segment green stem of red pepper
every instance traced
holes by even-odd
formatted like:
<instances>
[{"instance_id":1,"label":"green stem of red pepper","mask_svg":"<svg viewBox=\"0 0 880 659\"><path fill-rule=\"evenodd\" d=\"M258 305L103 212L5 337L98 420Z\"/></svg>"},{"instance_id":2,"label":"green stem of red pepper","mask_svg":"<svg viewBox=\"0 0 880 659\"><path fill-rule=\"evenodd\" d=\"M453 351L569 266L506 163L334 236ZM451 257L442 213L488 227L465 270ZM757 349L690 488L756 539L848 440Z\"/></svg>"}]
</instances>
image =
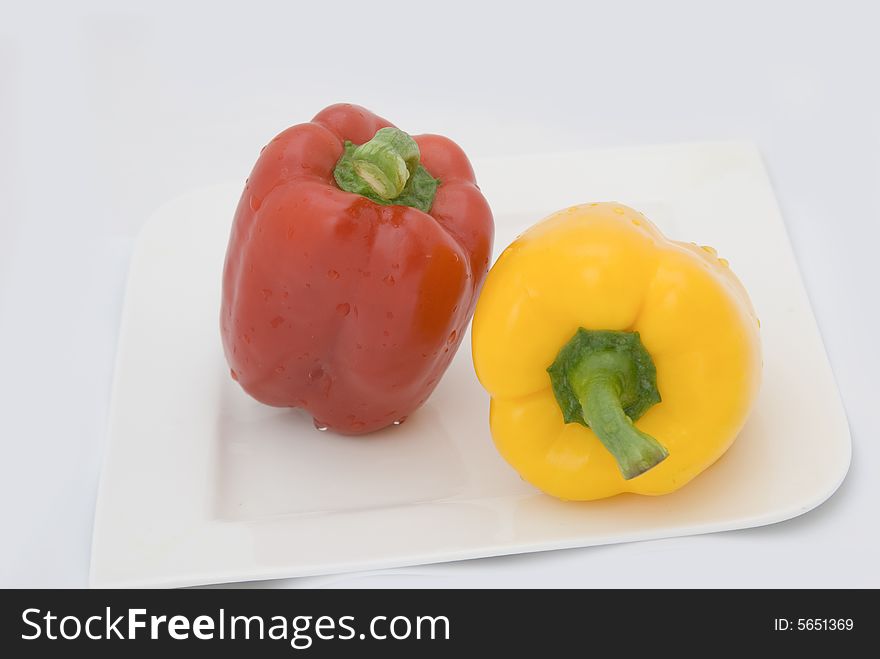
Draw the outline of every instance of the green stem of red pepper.
<instances>
[{"instance_id":1,"label":"green stem of red pepper","mask_svg":"<svg viewBox=\"0 0 880 659\"><path fill-rule=\"evenodd\" d=\"M355 149L352 155L352 163L355 171L372 189L376 194L386 200L393 199L400 195L410 177L419 165L420 153L417 143L406 133L396 128L387 127L379 130L371 140Z\"/></svg>"},{"instance_id":2,"label":"green stem of red pepper","mask_svg":"<svg viewBox=\"0 0 880 659\"><path fill-rule=\"evenodd\" d=\"M364 196L380 204L412 206L426 212L430 210L439 182L430 175L420 163L420 153L418 145L408 134L396 128L388 127L379 130L370 141L358 146L346 141L344 151L334 170L334 178L341 189Z\"/></svg>"},{"instance_id":3,"label":"green stem of red pepper","mask_svg":"<svg viewBox=\"0 0 880 659\"><path fill-rule=\"evenodd\" d=\"M573 338L562 348L553 364L548 369L556 398L566 423L575 422L590 427L608 451L613 455L624 478L629 480L652 468L668 456L668 451L657 440L636 428L632 422L661 400L656 384L656 368L636 332L598 331L579 329Z\"/></svg>"}]
</instances>

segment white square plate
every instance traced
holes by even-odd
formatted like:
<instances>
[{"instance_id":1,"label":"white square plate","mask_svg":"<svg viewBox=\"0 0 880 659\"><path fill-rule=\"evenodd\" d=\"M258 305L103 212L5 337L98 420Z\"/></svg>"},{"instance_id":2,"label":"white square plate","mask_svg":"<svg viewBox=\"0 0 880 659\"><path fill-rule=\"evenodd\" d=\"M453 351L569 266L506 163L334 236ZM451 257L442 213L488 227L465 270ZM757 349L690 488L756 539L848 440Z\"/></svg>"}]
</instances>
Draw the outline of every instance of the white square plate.
<instances>
[{"instance_id":1,"label":"white square plate","mask_svg":"<svg viewBox=\"0 0 880 659\"><path fill-rule=\"evenodd\" d=\"M677 493L657 498L624 495L593 503L564 503L541 494L520 479L494 451L487 425L488 401L473 373L467 340L429 402L404 424L362 439L317 432L304 412L265 407L245 395L229 376L219 340L218 315L222 263L231 219L242 185L214 186L177 198L159 210L140 235L132 261L118 350L107 455L97 504L91 575L92 586L177 586L350 571L736 529L781 521L808 511L833 494L849 467L851 443L845 415L772 190L756 148L745 143L710 143L481 160L474 163L482 189L493 208L497 222L496 255L524 228L556 209L591 200L617 200L643 211L670 237L715 246L746 284L762 322L765 360L764 383L755 411L737 442L719 462Z\"/></svg>"}]
</instances>

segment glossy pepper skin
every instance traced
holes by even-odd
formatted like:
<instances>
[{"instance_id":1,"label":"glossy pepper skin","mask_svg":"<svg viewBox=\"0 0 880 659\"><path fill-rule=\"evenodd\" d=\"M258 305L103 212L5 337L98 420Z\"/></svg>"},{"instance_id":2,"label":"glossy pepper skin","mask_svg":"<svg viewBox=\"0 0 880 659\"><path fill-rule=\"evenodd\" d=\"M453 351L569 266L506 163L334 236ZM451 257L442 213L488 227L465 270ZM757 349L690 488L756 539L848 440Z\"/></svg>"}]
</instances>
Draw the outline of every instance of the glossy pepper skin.
<instances>
[{"instance_id":1,"label":"glossy pepper skin","mask_svg":"<svg viewBox=\"0 0 880 659\"><path fill-rule=\"evenodd\" d=\"M262 150L245 187L235 215L224 267L221 324L223 345L233 378L252 396L267 405L301 407L311 412L317 426L345 434L361 434L380 429L406 417L427 399L448 366L462 338L487 271L494 231L491 210L478 188L468 158L452 140L436 135L408 136L400 131L387 130L394 142L380 142L379 130L392 125L361 107L341 103L324 109L310 122L285 129ZM339 166L344 151L366 143L380 151L398 147L400 139L410 144L403 157L382 162L405 179L420 162L430 189L422 198L428 212L341 189Z\"/></svg>"},{"instance_id":2,"label":"glossy pepper skin","mask_svg":"<svg viewBox=\"0 0 880 659\"><path fill-rule=\"evenodd\" d=\"M600 203L573 207L554 214L527 231L505 250L491 270L474 316L472 349L477 376L492 396L490 422L494 442L503 457L529 482L549 494L565 500L594 500L625 492L657 496L679 489L718 459L729 448L745 422L759 388L762 363L758 323L746 291L724 261L712 249L667 240L642 214L616 203ZM641 407L630 401L633 418L621 416L620 406L598 396L622 392L623 374L644 394ZM639 378L628 356L632 345L642 345L646 361ZM635 457L622 455L616 441L638 445ZM604 424L613 428L603 440L597 434ZM627 366L615 372L619 358ZM583 347L591 342L600 348Z\"/></svg>"}]
</instances>

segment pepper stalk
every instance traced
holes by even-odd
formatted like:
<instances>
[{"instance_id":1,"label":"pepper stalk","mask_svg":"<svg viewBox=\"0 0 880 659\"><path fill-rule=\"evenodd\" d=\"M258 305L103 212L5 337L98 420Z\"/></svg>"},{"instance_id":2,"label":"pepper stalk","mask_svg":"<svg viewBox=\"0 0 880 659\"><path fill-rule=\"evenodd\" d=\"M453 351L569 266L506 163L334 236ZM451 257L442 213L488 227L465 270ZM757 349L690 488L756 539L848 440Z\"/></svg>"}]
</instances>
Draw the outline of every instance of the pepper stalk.
<instances>
[{"instance_id":1,"label":"pepper stalk","mask_svg":"<svg viewBox=\"0 0 880 659\"><path fill-rule=\"evenodd\" d=\"M394 127L386 127L378 130L368 142L358 145L346 141L343 154L334 170L334 178L341 189L364 196L383 205L396 205L411 206L428 213L430 209L439 183L420 163L421 154L417 143L410 135Z\"/></svg>"},{"instance_id":2,"label":"pepper stalk","mask_svg":"<svg viewBox=\"0 0 880 659\"><path fill-rule=\"evenodd\" d=\"M576 422L591 428L605 447L614 457L625 480L634 478L654 467L669 455L668 450L654 438L636 428L633 422L661 399L656 383L656 369L637 332L599 331L580 328L571 340L565 344L548 370L555 395L566 423Z\"/></svg>"}]
</instances>

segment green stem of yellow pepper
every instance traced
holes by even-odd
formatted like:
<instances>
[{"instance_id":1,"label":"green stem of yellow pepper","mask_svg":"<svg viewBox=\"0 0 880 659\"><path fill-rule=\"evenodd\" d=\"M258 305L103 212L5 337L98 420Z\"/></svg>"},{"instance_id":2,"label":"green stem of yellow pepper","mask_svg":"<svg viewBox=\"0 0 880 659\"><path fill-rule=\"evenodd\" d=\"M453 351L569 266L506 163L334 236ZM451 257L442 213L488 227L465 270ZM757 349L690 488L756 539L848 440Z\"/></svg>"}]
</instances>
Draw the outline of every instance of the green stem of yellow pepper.
<instances>
[{"instance_id":1,"label":"green stem of yellow pepper","mask_svg":"<svg viewBox=\"0 0 880 659\"><path fill-rule=\"evenodd\" d=\"M614 374L600 371L588 377L580 387L578 383L573 383L573 389L578 392L584 416L588 424L603 444L615 458L625 479L629 480L643 473L657 464L668 456L668 451L652 437L638 430L622 408L620 400L620 387L619 378Z\"/></svg>"},{"instance_id":2,"label":"green stem of yellow pepper","mask_svg":"<svg viewBox=\"0 0 880 659\"><path fill-rule=\"evenodd\" d=\"M656 371L653 361L641 343L638 333L588 330L581 328L559 352L555 361L548 369L555 394L566 423L575 422L590 427L608 451L613 455L624 478L629 480L654 467L668 456L668 452L657 440L636 428L632 423L661 399L656 384Z\"/></svg>"}]
</instances>

